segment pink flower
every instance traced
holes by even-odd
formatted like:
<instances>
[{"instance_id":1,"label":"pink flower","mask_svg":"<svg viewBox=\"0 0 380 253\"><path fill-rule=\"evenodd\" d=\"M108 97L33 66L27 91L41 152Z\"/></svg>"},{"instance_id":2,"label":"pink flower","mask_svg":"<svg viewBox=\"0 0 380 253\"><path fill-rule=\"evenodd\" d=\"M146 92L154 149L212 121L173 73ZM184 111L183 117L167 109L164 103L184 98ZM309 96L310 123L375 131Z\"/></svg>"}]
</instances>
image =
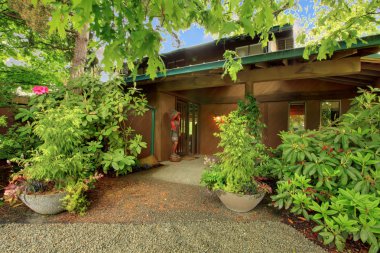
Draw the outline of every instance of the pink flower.
<instances>
[{"instance_id":1,"label":"pink flower","mask_svg":"<svg viewBox=\"0 0 380 253\"><path fill-rule=\"evenodd\" d=\"M44 86L34 86L32 90L33 90L33 92L37 95L41 95L47 93L48 93L49 90L48 87Z\"/></svg>"}]
</instances>

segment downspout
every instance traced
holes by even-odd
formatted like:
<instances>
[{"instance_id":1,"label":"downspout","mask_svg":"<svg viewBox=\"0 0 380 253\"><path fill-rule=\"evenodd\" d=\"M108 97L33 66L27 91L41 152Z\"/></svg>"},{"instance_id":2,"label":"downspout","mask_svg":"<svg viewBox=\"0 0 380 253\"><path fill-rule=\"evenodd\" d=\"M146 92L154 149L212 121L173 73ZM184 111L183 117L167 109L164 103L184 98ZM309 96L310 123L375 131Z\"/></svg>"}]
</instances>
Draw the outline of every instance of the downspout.
<instances>
[{"instance_id":1,"label":"downspout","mask_svg":"<svg viewBox=\"0 0 380 253\"><path fill-rule=\"evenodd\" d=\"M154 151L155 137L155 122L156 112L156 108L152 107L154 106L147 105L147 106L152 113L152 117L151 130L151 142L150 151L150 155L154 155Z\"/></svg>"}]
</instances>

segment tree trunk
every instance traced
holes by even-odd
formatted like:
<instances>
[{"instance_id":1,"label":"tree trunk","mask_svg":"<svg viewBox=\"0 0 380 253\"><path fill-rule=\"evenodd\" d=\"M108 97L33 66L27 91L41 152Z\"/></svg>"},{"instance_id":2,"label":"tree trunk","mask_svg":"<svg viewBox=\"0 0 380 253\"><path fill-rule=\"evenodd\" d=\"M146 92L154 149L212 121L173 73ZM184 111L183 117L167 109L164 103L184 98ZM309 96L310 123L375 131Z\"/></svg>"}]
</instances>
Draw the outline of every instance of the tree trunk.
<instances>
[{"instance_id":1,"label":"tree trunk","mask_svg":"<svg viewBox=\"0 0 380 253\"><path fill-rule=\"evenodd\" d=\"M88 24L86 24L81 32L77 32L76 36L75 41L74 55L72 60L72 64L70 72L70 79L72 79L76 78L80 76L84 73L84 69L86 64L87 50L89 39L89 28Z\"/></svg>"}]
</instances>

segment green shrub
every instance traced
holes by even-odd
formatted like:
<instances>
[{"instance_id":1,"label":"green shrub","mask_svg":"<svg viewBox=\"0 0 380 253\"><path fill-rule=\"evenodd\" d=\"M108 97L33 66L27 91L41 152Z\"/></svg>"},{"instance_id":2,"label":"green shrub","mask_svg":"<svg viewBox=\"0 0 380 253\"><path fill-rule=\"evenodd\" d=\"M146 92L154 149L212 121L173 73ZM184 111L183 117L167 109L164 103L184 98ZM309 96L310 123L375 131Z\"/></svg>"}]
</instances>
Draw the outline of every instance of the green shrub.
<instances>
[{"instance_id":1,"label":"green shrub","mask_svg":"<svg viewBox=\"0 0 380 253\"><path fill-rule=\"evenodd\" d=\"M272 167L279 178L277 194L272 197L275 207L288 209L295 214L302 214L305 218L314 220L318 225L314 229L322 238L325 244L335 243L339 250L343 250L347 239L350 235L355 240L367 241L371 246L370 252L378 252L380 242L380 104L380 89L371 88L370 90L362 90L361 95L354 99L351 110L335 122L333 127L324 127L317 131L306 131L301 133L287 132L281 132L282 143L278 148L281 153L281 157L272 159Z\"/></svg>"},{"instance_id":2,"label":"green shrub","mask_svg":"<svg viewBox=\"0 0 380 253\"><path fill-rule=\"evenodd\" d=\"M0 127L6 127L7 125L7 117L5 116L0 116Z\"/></svg>"},{"instance_id":3,"label":"green shrub","mask_svg":"<svg viewBox=\"0 0 380 253\"><path fill-rule=\"evenodd\" d=\"M37 180L54 183L56 189L65 189L68 194L65 199L66 207L69 211L83 213L88 205L84 192L89 188L90 179L95 177L96 170L99 169L106 173L110 170L115 171L117 175L129 172L136 163L137 156L146 145L142 140L142 136L135 133L133 129L128 125L128 118L132 115L141 115L147 111L145 97L135 88L125 88L123 79L117 78L105 83L100 82L97 78L85 76L66 87L59 87L49 93L32 97L28 109L21 109L16 116L24 125L17 126L14 131L9 133L8 146L29 155L14 160L22 164L24 169L17 173L23 175L26 180ZM37 142L37 145L31 145L29 150L22 149L27 147L23 146L16 140L17 136L24 137L28 136ZM14 199L14 193L9 191L10 201Z\"/></svg>"},{"instance_id":4,"label":"green shrub","mask_svg":"<svg viewBox=\"0 0 380 253\"><path fill-rule=\"evenodd\" d=\"M249 133L259 140L262 138L262 133L263 129L267 126L261 121L261 113L257 102L255 98L251 95L247 95L245 100L239 100L238 103L238 107L237 112L238 110L239 115L246 116L247 120L247 126Z\"/></svg>"},{"instance_id":5,"label":"green shrub","mask_svg":"<svg viewBox=\"0 0 380 253\"><path fill-rule=\"evenodd\" d=\"M66 187L68 184L75 183L82 178L86 178L90 175L94 168L91 162L91 153L87 152L84 140L88 131L82 127L82 122L83 112L78 108L69 108L64 105L58 107L49 109L42 112L36 113L36 120L33 125L33 132L42 140L42 144L35 149L30 158L21 160L24 168L22 173L26 178L30 180L53 181L58 189Z\"/></svg>"},{"instance_id":6,"label":"green shrub","mask_svg":"<svg viewBox=\"0 0 380 253\"><path fill-rule=\"evenodd\" d=\"M251 135L248 126L248 119L238 111L233 111L227 116L222 116L220 121L216 122L221 132L213 134L221 140L217 146L223 148L222 152L215 154L220 161L211 163L210 168L202 174L201 182L208 188L212 190L222 190L228 192L244 194L254 194L259 191L267 189L264 185L258 183L254 178L257 174L256 168L261 166L269 158L266 154L265 146L261 143L261 139Z\"/></svg>"}]
</instances>

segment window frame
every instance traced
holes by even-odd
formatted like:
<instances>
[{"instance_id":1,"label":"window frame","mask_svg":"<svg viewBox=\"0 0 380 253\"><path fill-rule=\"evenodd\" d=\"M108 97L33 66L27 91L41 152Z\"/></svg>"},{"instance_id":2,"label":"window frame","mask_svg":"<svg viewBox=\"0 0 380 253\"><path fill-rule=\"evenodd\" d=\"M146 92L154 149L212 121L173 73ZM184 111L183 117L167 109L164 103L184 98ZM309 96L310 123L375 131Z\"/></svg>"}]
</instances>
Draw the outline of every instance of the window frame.
<instances>
[{"instance_id":1,"label":"window frame","mask_svg":"<svg viewBox=\"0 0 380 253\"><path fill-rule=\"evenodd\" d=\"M303 104L304 106L304 130L308 129L307 128L307 102L303 100L299 101L292 101L288 102L288 111L287 122L288 120L287 127L287 131L290 131L290 106L293 104L297 105L298 104Z\"/></svg>"},{"instance_id":2,"label":"window frame","mask_svg":"<svg viewBox=\"0 0 380 253\"><path fill-rule=\"evenodd\" d=\"M339 104L339 117L343 116L342 115L342 100L336 99L334 99L330 100L326 99L324 100L320 100L320 106L319 104L320 109L319 122L319 126L322 127L323 127L322 124L322 103L325 102L338 102Z\"/></svg>"}]
</instances>

